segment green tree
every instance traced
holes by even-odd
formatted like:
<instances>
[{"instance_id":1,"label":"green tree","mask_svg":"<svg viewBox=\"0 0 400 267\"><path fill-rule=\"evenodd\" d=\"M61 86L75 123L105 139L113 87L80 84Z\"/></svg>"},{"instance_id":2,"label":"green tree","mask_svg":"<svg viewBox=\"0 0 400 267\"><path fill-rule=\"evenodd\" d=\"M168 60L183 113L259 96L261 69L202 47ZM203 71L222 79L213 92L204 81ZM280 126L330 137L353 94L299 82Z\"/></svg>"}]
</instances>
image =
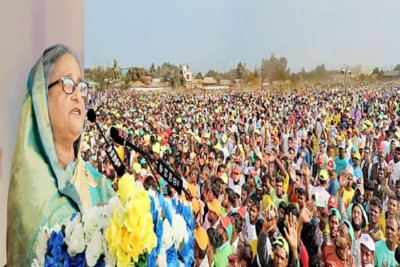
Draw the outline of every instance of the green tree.
<instances>
[{"instance_id":1,"label":"green tree","mask_svg":"<svg viewBox=\"0 0 400 267\"><path fill-rule=\"evenodd\" d=\"M113 73L113 79L120 79L121 74L120 69L120 68L116 59L113 60L113 65L112 69Z\"/></svg>"},{"instance_id":2,"label":"green tree","mask_svg":"<svg viewBox=\"0 0 400 267\"><path fill-rule=\"evenodd\" d=\"M379 68L377 67L376 66L373 70L372 74L379 74L380 72Z\"/></svg>"},{"instance_id":3,"label":"green tree","mask_svg":"<svg viewBox=\"0 0 400 267\"><path fill-rule=\"evenodd\" d=\"M255 79L259 78L259 69L257 65L255 65L253 73L253 78Z\"/></svg>"},{"instance_id":4,"label":"green tree","mask_svg":"<svg viewBox=\"0 0 400 267\"><path fill-rule=\"evenodd\" d=\"M270 58L268 59L264 59L262 62L262 69L263 79L269 79L271 82L280 80L281 81L285 80L289 77L290 71L287 66L287 60L285 57L277 58L274 53L272 53Z\"/></svg>"},{"instance_id":5,"label":"green tree","mask_svg":"<svg viewBox=\"0 0 400 267\"><path fill-rule=\"evenodd\" d=\"M105 68L100 66L89 69L85 69L85 75L86 79L95 82L99 85L99 90L102 90L107 89L108 86L110 81L114 79L114 72L113 68Z\"/></svg>"},{"instance_id":6,"label":"green tree","mask_svg":"<svg viewBox=\"0 0 400 267\"><path fill-rule=\"evenodd\" d=\"M289 79L290 80L292 84L296 84L300 82L301 80L301 73L291 73Z\"/></svg>"},{"instance_id":7,"label":"green tree","mask_svg":"<svg viewBox=\"0 0 400 267\"><path fill-rule=\"evenodd\" d=\"M219 71L213 70L212 69L208 71L205 76L207 77L211 77L218 81L222 79L223 78L221 73L217 72Z\"/></svg>"},{"instance_id":8,"label":"green tree","mask_svg":"<svg viewBox=\"0 0 400 267\"><path fill-rule=\"evenodd\" d=\"M239 79L243 79L243 75L245 70L245 66L243 66L241 62L239 62L236 69L236 78Z\"/></svg>"},{"instance_id":9,"label":"green tree","mask_svg":"<svg viewBox=\"0 0 400 267\"><path fill-rule=\"evenodd\" d=\"M172 63L166 62L161 65L160 70L160 77L164 78L166 82L170 82L172 87L175 88L185 86L185 78L184 80L182 69Z\"/></svg>"},{"instance_id":10,"label":"green tree","mask_svg":"<svg viewBox=\"0 0 400 267\"><path fill-rule=\"evenodd\" d=\"M149 69L149 72L152 77L154 77L156 74L155 64L153 63L152 63Z\"/></svg>"},{"instance_id":11,"label":"green tree","mask_svg":"<svg viewBox=\"0 0 400 267\"><path fill-rule=\"evenodd\" d=\"M394 69L396 71L400 71L400 64L397 64Z\"/></svg>"},{"instance_id":12,"label":"green tree","mask_svg":"<svg viewBox=\"0 0 400 267\"><path fill-rule=\"evenodd\" d=\"M316 80L324 80L328 78L328 73L326 69L324 64L317 66L314 71L314 76Z\"/></svg>"},{"instance_id":13,"label":"green tree","mask_svg":"<svg viewBox=\"0 0 400 267\"><path fill-rule=\"evenodd\" d=\"M195 75L195 79L202 79L203 77L202 73L200 72L199 72Z\"/></svg>"}]
</instances>

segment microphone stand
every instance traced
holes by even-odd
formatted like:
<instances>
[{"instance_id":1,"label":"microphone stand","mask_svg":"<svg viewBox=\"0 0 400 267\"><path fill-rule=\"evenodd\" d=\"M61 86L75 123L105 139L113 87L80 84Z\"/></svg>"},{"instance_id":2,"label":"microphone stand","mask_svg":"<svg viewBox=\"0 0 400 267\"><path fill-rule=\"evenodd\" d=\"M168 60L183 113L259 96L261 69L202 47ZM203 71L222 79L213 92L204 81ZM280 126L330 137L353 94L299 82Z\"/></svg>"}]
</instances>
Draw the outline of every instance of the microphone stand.
<instances>
[{"instance_id":1,"label":"microphone stand","mask_svg":"<svg viewBox=\"0 0 400 267\"><path fill-rule=\"evenodd\" d=\"M131 149L143 156L149 164L150 167L154 173L151 164L157 165L157 171L167 182L170 185L180 194L183 191L187 197L191 200L193 197L187 189L183 187L183 179L180 178L164 161L160 159L157 161L147 152L136 146L119 136L119 131L113 127L109 130L111 131L111 136L115 142Z\"/></svg>"}]
</instances>

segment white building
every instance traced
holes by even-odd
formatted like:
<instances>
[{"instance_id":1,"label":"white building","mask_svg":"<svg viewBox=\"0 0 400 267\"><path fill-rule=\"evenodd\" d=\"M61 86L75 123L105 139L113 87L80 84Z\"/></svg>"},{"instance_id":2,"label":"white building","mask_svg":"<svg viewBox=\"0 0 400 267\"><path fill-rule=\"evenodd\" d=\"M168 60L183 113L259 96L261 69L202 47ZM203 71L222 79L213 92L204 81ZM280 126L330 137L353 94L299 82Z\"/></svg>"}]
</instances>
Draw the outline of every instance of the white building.
<instances>
[{"instance_id":1,"label":"white building","mask_svg":"<svg viewBox=\"0 0 400 267\"><path fill-rule=\"evenodd\" d=\"M192 82L193 76L192 72L192 68L191 64L182 64L182 67L183 75L187 84Z\"/></svg>"}]
</instances>

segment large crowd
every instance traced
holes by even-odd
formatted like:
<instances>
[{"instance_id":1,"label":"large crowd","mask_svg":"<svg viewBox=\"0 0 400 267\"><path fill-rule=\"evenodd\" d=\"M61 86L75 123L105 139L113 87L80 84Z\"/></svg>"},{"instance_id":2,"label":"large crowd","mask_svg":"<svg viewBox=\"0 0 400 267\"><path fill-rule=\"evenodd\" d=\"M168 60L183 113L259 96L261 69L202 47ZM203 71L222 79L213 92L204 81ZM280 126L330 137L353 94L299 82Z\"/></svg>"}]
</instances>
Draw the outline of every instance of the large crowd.
<instances>
[{"instance_id":1,"label":"large crowd","mask_svg":"<svg viewBox=\"0 0 400 267\"><path fill-rule=\"evenodd\" d=\"M306 90L304 94L277 95L271 96L262 91L248 92L213 91L209 92L172 92L138 93L131 91L112 91L91 94L87 102L96 109L98 123L106 135L105 140L93 124L87 123L85 136L81 146L82 156L106 176L116 191L118 177L105 152L107 139L111 143L110 128L117 127L122 137L151 154L155 160L163 159L182 180L187 192L186 196L180 195L151 166L142 155L116 144L114 146L130 172L147 187L156 188L171 198L186 198L191 201L195 220L195 266L371 266L398 266L396 250L399 240L400 161L400 109L399 84L392 82L380 83L342 87L323 87Z\"/></svg>"}]
</instances>

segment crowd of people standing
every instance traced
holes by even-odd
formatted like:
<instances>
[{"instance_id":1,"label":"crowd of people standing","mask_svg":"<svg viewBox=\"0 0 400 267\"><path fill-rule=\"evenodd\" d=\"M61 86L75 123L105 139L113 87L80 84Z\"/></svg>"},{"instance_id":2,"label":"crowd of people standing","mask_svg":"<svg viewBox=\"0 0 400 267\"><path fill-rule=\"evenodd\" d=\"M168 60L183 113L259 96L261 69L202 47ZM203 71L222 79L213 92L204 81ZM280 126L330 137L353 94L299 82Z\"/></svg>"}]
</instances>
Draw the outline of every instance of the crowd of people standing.
<instances>
[{"instance_id":1,"label":"crowd of people standing","mask_svg":"<svg viewBox=\"0 0 400 267\"><path fill-rule=\"evenodd\" d=\"M399 242L400 158L400 109L399 84L394 82L352 86L344 92L342 87L316 88L307 90L307 94L270 95L261 91L250 92L204 91L172 93L137 93L133 91L113 91L91 95L89 101L96 109L98 123L109 138L111 126L117 128L122 137L151 154L155 160L164 160L183 181L193 208L195 222L195 252L196 266L397 266L395 251ZM147 187L157 188L167 196L178 199L182 197L155 171L143 156L117 144L113 144L129 171ZM89 124L81 146L82 156L107 177L110 184L117 190L118 177L105 153L106 143L93 124Z\"/></svg>"}]
</instances>

